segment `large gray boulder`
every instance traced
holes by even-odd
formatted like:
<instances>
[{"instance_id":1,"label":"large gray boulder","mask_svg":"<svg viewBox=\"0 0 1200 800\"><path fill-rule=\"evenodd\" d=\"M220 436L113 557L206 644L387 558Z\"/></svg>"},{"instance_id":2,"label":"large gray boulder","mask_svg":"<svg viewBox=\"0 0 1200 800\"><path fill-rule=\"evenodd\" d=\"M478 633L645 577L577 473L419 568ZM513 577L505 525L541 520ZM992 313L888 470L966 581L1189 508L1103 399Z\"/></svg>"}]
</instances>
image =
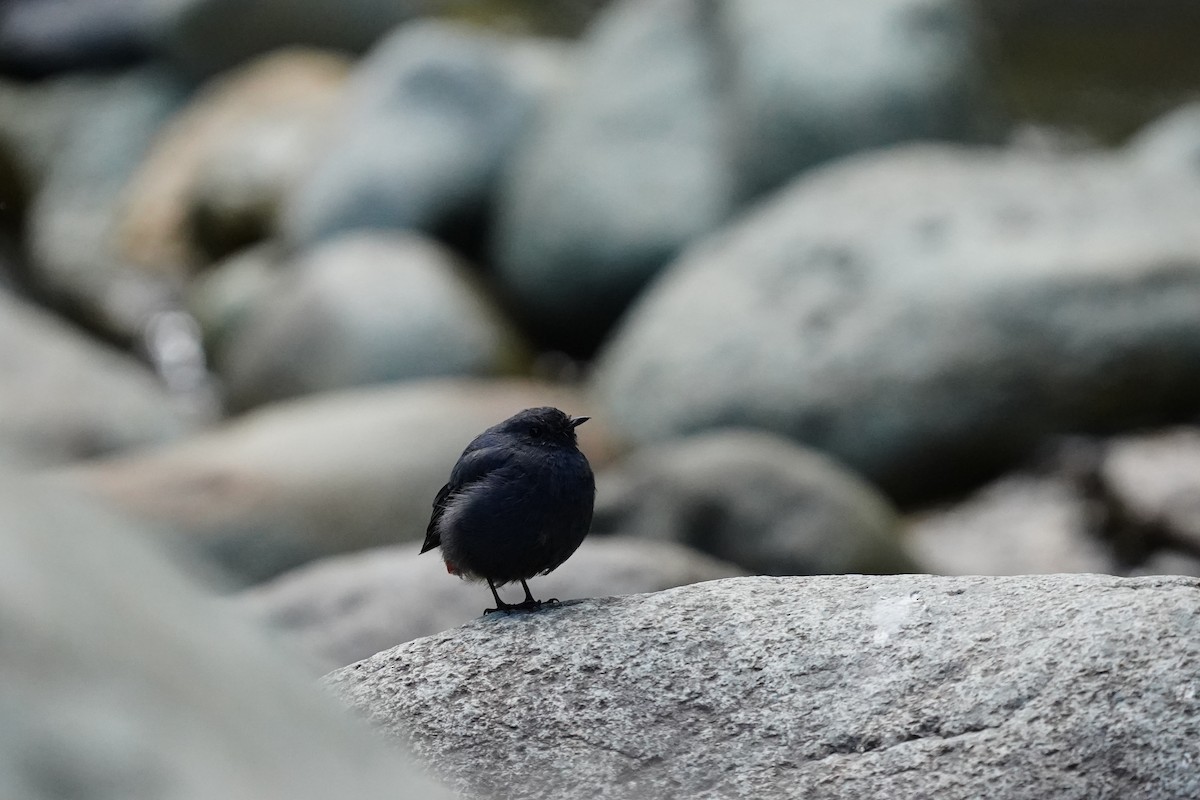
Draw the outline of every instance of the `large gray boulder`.
<instances>
[{"instance_id":1,"label":"large gray boulder","mask_svg":"<svg viewBox=\"0 0 1200 800\"><path fill-rule=\"evenodd\" d=\"M415 542L322 559L242 592L234 599L254 617L282 634L312 659L319 674L358 661L395 645L456 626L481 615L482 609L493 604L485 583L470 584L447 574L437 551L419 555L419 545ZM568 600L572 598L633 594L744 574L740 568L677 544L620 537L589 537L566 563L549 575L532 580L531 588L537 598ZM502 587L502 597L514 590Z\"/></svg>"},{"instance_id":2,"label":"large gray boulder","mask_svg":"<svg viewBox=\"0 0 1200 800\"><path fill-rule=\"evenodd\" d=\"M718 101L703 12L694 0L624 0L607 9L585 37L580 50L577 83L543 114L519 149L501 187L494 250L501 277L532 321L560 341L594 341L651 275L687 241L717 225L731 210L731 186L721 149Z\"/></svg>"},{"instance_id":3,"label":"large gray boulder","mask_svg":"<svg viewBox=\"0 0 1200 800\"><path fill-rule=\"evenodd\" d=\"M569 69L564 48L547 43L499 37L461 26L430 22L403 26L375 47L356 69L341 103L326 147L316 156L286 206L281 226L288 241L302 248L355 229L414 229L467 241L476 247L491 202L498 171L531 117Z\"/></svg>"},{"instance_id":4,"label":"large gray boulder","mask_svg":"<svg viewBox=\"0 0 1200 800\"><path fill-rule=\"evenodd\" d=\"M196 549L220 563L239 581L261 580L320 556L423 538L435 496L462 450L478 432L528 406L555 405L571 413L588 414L588 407L576 391L532 382L447 380L325 394L267 407L164 448L93 462L56 473L57 478L102 498L131 517L154 525L163 535ZM580 429L581 445L596 466L604 463L606 438L603 421L597 419Z\"/></svg>"},{"instance_id":5,"label":"large gray boulder","mask_svg":"<svg viewBox=\"0 0 1200 800\"><path fill-rule=\"evenodd\" d=\"M1120 156L1041 157L1015 152L922 145L849 159L799 180L732 226L688 250L628 314L598 362L593 385L616 429L638 441L655 440L719 426L750 425L780 432L826 451L890 493L903 499L962 486L1026 454L1055 431L1140 425L1192 411L1200 383L1200 224L1200 182L1188 175L1163 175Z\"/></svg>"},{"instance_id":6,"label":"large gray boulder","mask_svg":"<svg viewBox=\"0 0 1200 800\"><path fill-rule=\"evenodd\" d=\"M828 458L788 440L760 431L720 430L644 448L600 475L592 533L613 533L681 542L759 574L794 575L837 573L887 573L919 571L900 543L898 517L888 501L873 487Z\"/></svg>"},{"instance_id":7,"label":"large gray boulder","mask_svg":"<svg viewBox=\"0 0 1200 800\"><path fill-rule=\"evenodd\" d=\"M179 408L149 370L119 352L91 340L56 317L0 289L0 462L29 467L47 467L167 441L182 434L190 426Z\"/></svg>"},{"instance_id":8,"label":"large gray boulder","mask_svg":"<svg viewBox=\"0 0 1200 800\"><path fill-rule=\"evenodd\" d=\"M982 77L970 6L959 0L853 0L839 3L787 0L624 0L606 9L580 44L580 73L577 85L543 115L521 147L503 187L494 253L503 278L530 318L557 342L581 348L592 347L647 281L687 243L717 226L746 201L819 162L859 150L914 138L976 139L983 124Z\"/></svg>"},{"instance_id":9,"label":"large gray boulder","mask_svg":"<svg viewBox=\"0 0 1200 800\"><path fill-rule=\"evenodd\" d=\"M1200 774L1190 768L1200 727L1196 674L1200 664L1200 580L1181 578L1125 579L1089 576L939 578L915 577L734 578L638 596L583 601L531 614L491 615L458 629L404 644L326 676L326 685L391 736L410 744L450 784L475 798L530 798L854 798L936 797L942 800L1124 797L1157 800L1200 796Z\"/></svg>"},{"instance_id":10,"label":"large gray boulder","mask_svg":"<svg viewBox=\"0 0 1200 800\"><path fill-rule=\"evenodd\" d=\"M854 0L831 3L812 0L732 0L715 4L715 26L724 48L724 78L728 96L727 119L740 194L751 197L772 189L803 169L838 156L906 140L933 139L970 142L988 134L997 121L992 119L975 4L961 0Z\"/></svg>"},{"instance_id":11,"label":"large gray boulder","mask_svg":"<svg viewBox=\"0 0 1200 800\"><path fill-rule=\"evenodd\" d=\"M129 524L67 495L6 475L0 483L0 667L0 797L27 800L61 800L65 798L156 798L160 800L281 797L314 800L350 797L442 798L449 796L337 707L263 633L202 590L159 550L130 530Z\"/></svg>"}]
</instances>

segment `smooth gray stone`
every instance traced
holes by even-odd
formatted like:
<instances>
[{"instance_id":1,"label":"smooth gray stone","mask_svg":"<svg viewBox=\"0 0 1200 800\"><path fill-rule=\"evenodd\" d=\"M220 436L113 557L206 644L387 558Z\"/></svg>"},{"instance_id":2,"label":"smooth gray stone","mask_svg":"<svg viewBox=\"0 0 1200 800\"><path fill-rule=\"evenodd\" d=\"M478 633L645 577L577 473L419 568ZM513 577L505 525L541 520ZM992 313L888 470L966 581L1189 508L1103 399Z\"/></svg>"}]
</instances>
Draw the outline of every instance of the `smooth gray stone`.
<instances>
[{"instance_id":1,"label":"smooth gray stone","mask_svg":"<svg viewBox=\"0 0 1200 800\"><path fill-rule=\"evenodd\" d=\"M185 414L148 369L122 353L86 337L62 320L0 289L0 461L31 467L48 467L165 442L183 434L190 426Z\"/></svg>"},{"instance_id":2,"label":"smooth gray stone","mask_svg":"<svg viewBox=\"0 0 1200 800\"><path fill-rule=\"evenodd\" d=\"M910 550L928 571L951 575L1009 575L1084 572L1113 574L1121 572L1114 552L1100 536L1092 502L1067 479L1015 473L994 482L965 499L946 508L917 515L908 521L905 540Z\"/></svg>"},{"instance_id":3,"label":"smooth gray stone","mask_svg":"<svg viewBox=\"0 0 1200 800\"><path fill-rule=\"evenodd\" d=\"M592 377L597 396L616 431L640 443L717 427L743 425L780 432L832 455L898 499L909 500L971 485L1022 458L1060 432L1144 426L1194 412L1200 385L1200 231L1200 181L1187 174L1164 175L1123 156L1040 157L1014 151L915 145L848 159L798 180L731 226L689 249L638 302L600 356Z\"/></svg>"},{"instance_id":4,"label":"smooth gray stone","mask_svg":"<svg viewBox=\"0 0 1200 800\"><path fill-rule=\"evenodd\" d=\"M837 463L801 445L762 431L727 429L648 446L598 476L598 490L593 532L615 533L681 542L758 574L783 575L916 572L917 565L901 546L899 522L893 506L873 487Z\"/></svg>"},{"instance_id":5,"label":"smooth gray stone","mask_svg":"<svg viewBox=\"0 0 1200 800\"><path fill-rule=\"evenodd\" d=\"M446 376L493 376L514 373L527 357L522 340L477 279L451 251L428 239L412 233L359 231L331 240L285 264L271 292L257 293L252 285L244 287L259 296L259 302L247 299L244 319L216 349L215 366L226 383L230 407L238 410L291 397L350 387Z\"/></svg>"},{"instance_id":6,"label":"smooth gray stone","mask_svg":"<svg viewBox=\"0 0 1200 800\"><path fill-rule=\"evenodd\" d=\"M572 72L565 45L503 37L467 27L437 21L402 26L380 43L355 67L330 127L327 146L313 156L308 170L286 200L280 224L285 240L302 249L350 231L365 229L421 230L478 250L493 203L499 171L544 100Z\"/></svg>"},{"instance_id":7,"label":"smooth gray stone","mask_svg":"<svg viewBox=\"0 0 1200 800\"><path fill-rule=\"evenodd\" d=\"M363 796L407 798L448 798L398 752L383 746L308 680L293 659L282 656L263 631L218 602L125 521L67 494L5 474L0 482L0 725L0 796L16 800L113 799L200 800L204 798L289 798L293 800Z\"/></svg>"}]
</instances>

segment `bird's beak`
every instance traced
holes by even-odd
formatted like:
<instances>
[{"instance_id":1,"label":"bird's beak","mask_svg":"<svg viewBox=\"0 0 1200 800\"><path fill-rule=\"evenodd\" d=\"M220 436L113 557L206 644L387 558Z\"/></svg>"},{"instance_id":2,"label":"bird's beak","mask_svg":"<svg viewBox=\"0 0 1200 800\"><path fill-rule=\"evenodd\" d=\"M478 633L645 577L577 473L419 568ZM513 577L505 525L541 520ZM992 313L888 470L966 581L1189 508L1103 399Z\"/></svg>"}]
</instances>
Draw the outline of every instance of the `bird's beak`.
<instances>
[{"instance_id":1,"label":"bird's beak","mask_svg":"<svg viewBox=\"0 0 1200 800\"><path fill-rule=\"evenodd\" d=\"M575 428L582 424L590 419L590 417L585 416L583 417L576 417L571 420L571 427Z\"/></svg>"}]
</instances>

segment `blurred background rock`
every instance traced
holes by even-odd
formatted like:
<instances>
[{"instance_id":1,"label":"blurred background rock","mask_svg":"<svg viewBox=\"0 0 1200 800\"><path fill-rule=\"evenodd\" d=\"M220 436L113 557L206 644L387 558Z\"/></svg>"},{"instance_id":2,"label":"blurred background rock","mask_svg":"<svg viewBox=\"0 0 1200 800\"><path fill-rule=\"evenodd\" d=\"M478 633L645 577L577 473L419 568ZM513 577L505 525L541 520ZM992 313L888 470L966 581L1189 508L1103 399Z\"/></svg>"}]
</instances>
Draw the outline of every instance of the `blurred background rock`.
<instances>
[{"instance_id":1,"label":"blurred background rock","mask_svg":"<svg viewBox=\"0 0 1200 800\"><path fill-rule=\"evenodd\" d=\"M552 585L558 595L646 591L727 574L1112 572L1200 574L1200 69L1200 8L1188 0L846 0L42 0L8 0L0 14L0 464L115 509L140 529L225 572L221 589L331 665L459 621L483 598L442 575L436 557L414 558L434 494L460 450L476 432L525 406L553 404L594 419L580 434L600 478L594 541Z\"/></svg>"}]
</instances>

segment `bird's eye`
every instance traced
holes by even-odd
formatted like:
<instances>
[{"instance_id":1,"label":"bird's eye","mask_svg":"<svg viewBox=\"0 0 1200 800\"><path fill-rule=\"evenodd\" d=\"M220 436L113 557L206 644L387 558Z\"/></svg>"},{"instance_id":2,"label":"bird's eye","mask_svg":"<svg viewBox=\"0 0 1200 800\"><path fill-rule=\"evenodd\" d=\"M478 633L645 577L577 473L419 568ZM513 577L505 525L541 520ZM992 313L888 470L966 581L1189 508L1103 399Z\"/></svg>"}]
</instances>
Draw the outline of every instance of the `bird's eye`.
<instances>
[{"instance_id":1,"label":"bird's eye","mask_svg":"<svg viewBox=\"0 0 1200 800\"><path fill-rule=\"evenodd\" d=\"M529 428L529 435L533 438L537 438L541 436L542 430L540 426L534 425Z\"/></svg>"}]
</instances>

